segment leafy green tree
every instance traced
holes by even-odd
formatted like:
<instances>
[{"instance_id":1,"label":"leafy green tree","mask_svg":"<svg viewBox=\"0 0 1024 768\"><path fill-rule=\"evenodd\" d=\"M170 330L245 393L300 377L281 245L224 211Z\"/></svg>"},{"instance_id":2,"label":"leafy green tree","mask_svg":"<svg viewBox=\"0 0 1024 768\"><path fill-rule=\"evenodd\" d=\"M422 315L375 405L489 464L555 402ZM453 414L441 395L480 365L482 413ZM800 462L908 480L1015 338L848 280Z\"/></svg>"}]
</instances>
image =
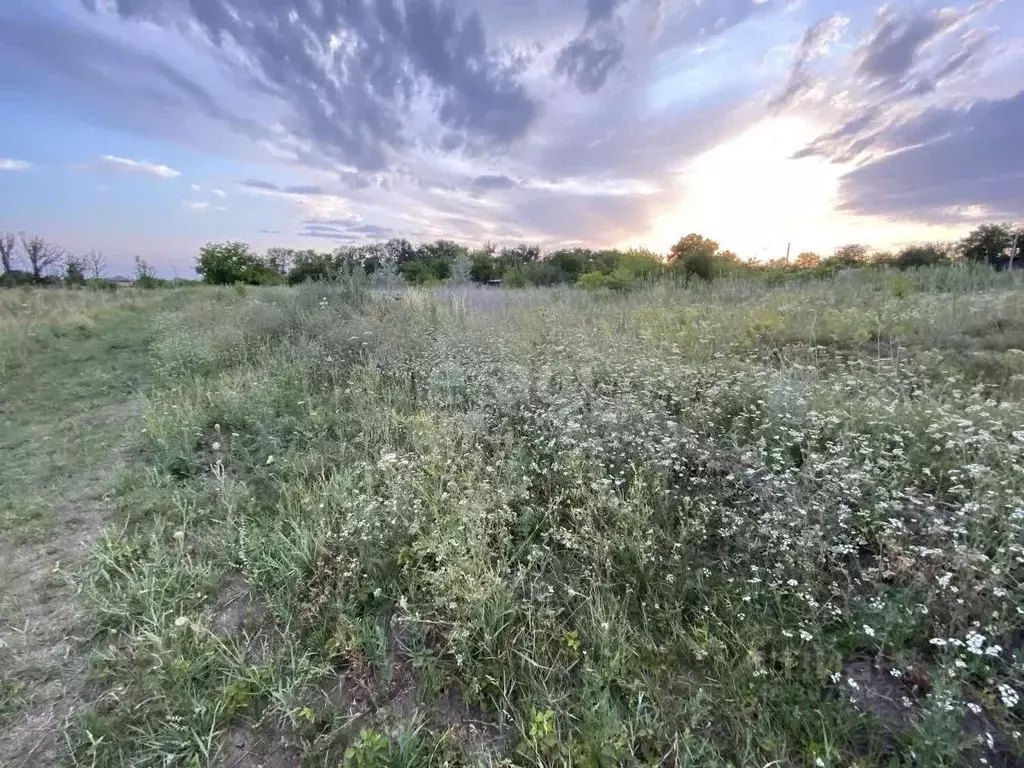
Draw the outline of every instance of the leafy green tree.
<instances>
[{"instance_id":1,"label":"leafy green tree","mask_svg":"<svg viewBox=\"0 0 1024 768\"><path fill-rule=\"evenodd\" d=\"M618 261L619 267L627 270L638 279L653 279L665 271L666 265L663 259L653 252L645 248L632 248L621 254Z\"/></svg>"},{"instance_id":2,"label":"leafy green tree","mask_svg":"<svg viewBox=\"0 0 1024 768\"><path fill-rule=\"evenodd\" d=\"M817 253L813 252L801 252L796 258L794 264L797 268L806 269L814 268L820 265L821 259Z\"/></svg>"},{"instance_id":3,"label":"leafy green tree","mask_svg":"<svg viewBox=\"0 0 1024 768\"><path fill-rule=\"evenodd\" d=\"M339 274L337 258L328 253L317 252L311 249L295 252L292 261L292 266L288 274L288 284L296 284L306 282L322 282L336 279Z\"/></svg>"},{"instance_id":4,"label":"leafy green tree","mask_svg":"<svg viewBox=\"0 0 1024 768\"><path fill-rule=\"evenodd\" d=\"M947 249L937 244L925 244L909 246L901 250L891 262L892 266L903 269L934 265L948 261Z\"/></svg>"},{"instance_id":5,"label":"leafy green tree","mask_svg":"<svg viewBox=\"0 0 1024 768\"><path fill-rule=\"evenodd\" d=\"M551 253L546 260L564 274L569 282L575 282L578 277L584 273L590 260L591 251L581 248L574 248L570 249L560 249Z\"/></svg>"},{"instance_id":6,"label":"leafy green tree","mask_svg":"<svg viewBox=\"0 0 1024 768\"><path fill-rule=\"evenodd\" d=\"M541 252L540 247L535 245L521 244L511 248L502 249L499 257L499 261L504 269L522 266L536 261L540 258Z\"/></svg>"},{"instance_id":7,"label":"leafy green tree","mask_svg":"<svg viewBox=\"0 0 1024 768\"><path fill-rule=\"evenodd\" d=\"M411 285L422 285L436 282L439 278L432 268L430 264L424 261L411 261L403 265L401 272L402 277Z\"/></svg>"},{"instance_id":8,"label":"leafy green tree","mask_svg":"<svg viewBox=\"0 0 1024 768\"><path fill-rule=\"evenodd\" d=\"M244 242L233 241L221 243L209 243L202 248L197 259L196 270L206 283L220 285L239 283L258 284L275 281L277 273Z\"/></svg>"},{"instance_id":9,"label":"leafy green tree","mask_svg":"<svg viewBox=\"0 0 1024 768\"><path fill-rule=\"evenodd\" d=\"M155 269L148 262L136 255L134 260L135 262L135 268L134 285L141 288L147 289L160 287L164 282L156 277Z\"/></svg>"},{"instance_id":10,"label":"leafy green tree","mask_svg":"<svg viewBox=\"0 0 1024 768\"><path fill-rule=\"evenodd\" d=\"M483 250L475 252L470 255L471 267L470 272L472 280L478 283L484 283L498 279L502 276L500 266L492 253Z\"/></svg>"},{"instance_id":11,"label":"leafy green tree","mask_svg":"<svg viewBox=\"0 0 1024 768\"><path fill-rule=\"evenodd\" d=\"M264 258L264 262L267 268L276 273L283 276L288 275L294 263L297 253L294 249L281 247L273 247L268 249Z\"/></svg>"},{"instance_id":12,"label":"leafy green tree","mask_svg":"<svg viewBox=\"0 0 1024 768\"><path fill-rule=\"evenodd\" d=\"M970 261L994 265L1004 258L1008 250L1012 247L1013 237L1010 226L1003 224L990 224L980 226L967 235L959 244L959 249L963 258Z\"/></svg>"},{"instance_id":13,"label":"leafy green tree","mask_svg":"<svg viewBox=\"0 0 1024 768\"><path fill-rule=\"evenodd\" d=\"M720 245L715 241L692 232L678 241L670 250L669 263L687 277L693 276L710 281L714 276L715 266L714 261Z\"/></svg>"},{"instance_id":14,"label":"leafy green tree","mask_svg":"<svg viewBox=\"0 0 1024 768\"><path fill-rule=\"evenodd\" d=\"M836 266L843 267L854 267L864 265L868 260L868 247L858 244L851 244L837 248L832 256L826 261Z\"/></svg>"},{"instance_id":15,"label":"leafy green tree","mask_svg":"<svg viewBox=\"0 0 1024 768\"><path fill-rule=\"evenodd\" d=\"M85 283L86 276L85 273L86 266L84 258L70 254L65 257L65 269L64 280L67 285L81 285Z\"/></svg>"}]
</instances>

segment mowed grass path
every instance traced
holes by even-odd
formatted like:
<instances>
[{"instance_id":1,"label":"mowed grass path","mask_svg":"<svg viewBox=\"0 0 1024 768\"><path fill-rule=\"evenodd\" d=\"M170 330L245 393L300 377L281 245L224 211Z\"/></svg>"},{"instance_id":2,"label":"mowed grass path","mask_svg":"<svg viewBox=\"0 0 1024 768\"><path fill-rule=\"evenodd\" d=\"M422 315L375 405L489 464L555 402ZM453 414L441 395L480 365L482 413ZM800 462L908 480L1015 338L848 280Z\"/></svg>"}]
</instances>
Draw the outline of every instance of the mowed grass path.
<instances>
[{"instance_id":1,"label":"mowed grass path","mask_svg":"<svg viewBox=\"0 0 1024 768\"><path fill-rule=\"evenodd\" d=\"M68 577L87 554L88 546L106 521L128 431L139 415L137 395L147 376L151 320L159 309L182 299L179 293L144 294L124 291L116 294L46 290L0 292L0 692L0 766L47 766L59 764L64 747L64 721L76 706L83 665L80 659L81 614Z\"/></svg>"}]
</instances>

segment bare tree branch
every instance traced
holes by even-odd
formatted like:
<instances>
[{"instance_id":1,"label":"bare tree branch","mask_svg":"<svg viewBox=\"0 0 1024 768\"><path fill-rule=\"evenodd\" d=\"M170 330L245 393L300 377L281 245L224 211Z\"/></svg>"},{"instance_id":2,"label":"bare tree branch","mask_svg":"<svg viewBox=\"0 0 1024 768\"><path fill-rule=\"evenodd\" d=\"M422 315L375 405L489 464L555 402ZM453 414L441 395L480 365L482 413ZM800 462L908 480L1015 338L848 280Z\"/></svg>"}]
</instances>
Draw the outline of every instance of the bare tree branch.
<instances>
[{"instance_id":1,"label":"bare tree branch","mask_svg":"<svg viewBox=\"0 0 1024 768\"><path fill-rule=\"evenodd\" d=\"M107 268L105 257L100 251L95 250L91 250L82 257L87 269L88 276L94 279L99 279L103 277Z\"/></svg>"},{"instance_id":2,"label":"bare tree branch","mask_svg":"<svg viewBox=\"0 0 1024 768\"><path fill-rule=\"evenodd\" d=\"M34 279L39 280L56 265L60 264L63 259L63 251L54 245L49 243L42 237L28 237L23 233L20 239Z\"/></svg>"}]
</instances>

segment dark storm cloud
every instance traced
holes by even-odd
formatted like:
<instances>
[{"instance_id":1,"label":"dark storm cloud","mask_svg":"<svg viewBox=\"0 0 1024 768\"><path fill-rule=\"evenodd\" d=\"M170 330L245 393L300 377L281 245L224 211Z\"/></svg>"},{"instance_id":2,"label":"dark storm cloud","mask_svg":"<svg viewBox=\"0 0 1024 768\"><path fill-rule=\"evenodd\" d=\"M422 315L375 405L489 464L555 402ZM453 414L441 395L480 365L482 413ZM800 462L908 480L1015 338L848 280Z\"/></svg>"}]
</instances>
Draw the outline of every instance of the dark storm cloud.
<instances>
[{"instance_id":1,"label":"dark storm cloud","mask_svg":"<svg viewBox=\"0 0 1024 768\"><path fill-rule=\"evenodd\" d=\"M300 138L313 143L326 160L373 172L388 167L389 152L403 148L410 141L404 117L412 99L421 94L430 98L436 118L446 127L448 144L505 144L522 136L535 117L536 107L518 81L516 68L490 50L478 14L458 12L452 5L436 0L321 0L180 0L174 3L151 0L116 0L116 11L127 19L146 19L162 24L198 24L212 43L234 57L244 57L240 70L252 69L251 85L286 101L294 110L294 124L288 127Z\"/></svg>"},{"instance_id":2,"label":"dark storm cloud","mask_svg":"<svg viewBox=\"0 0 1024 768\"><path fill-rule=\"evenodd\" d=\"M964 109L933 108L905 123L882 132L878 139L888 147L901 149L860 167L843 178L841 190L846 209L858 213L911 216L923 219L941 221L956 217L951 209L978 204L992 210L996 216L1019 216L1024 207L1024 144L1019 140L1024 133L1024 91L1013 97L1000 100L981 100Z\"/></svg>"}]
</instances>

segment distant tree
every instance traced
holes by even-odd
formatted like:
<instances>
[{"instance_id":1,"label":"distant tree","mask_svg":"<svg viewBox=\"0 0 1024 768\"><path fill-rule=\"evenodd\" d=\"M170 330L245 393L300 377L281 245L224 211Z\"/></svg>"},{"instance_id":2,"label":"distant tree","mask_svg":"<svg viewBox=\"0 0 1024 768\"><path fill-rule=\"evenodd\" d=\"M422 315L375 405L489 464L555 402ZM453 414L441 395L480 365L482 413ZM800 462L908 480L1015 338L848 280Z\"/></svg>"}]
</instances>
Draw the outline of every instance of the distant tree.
<instances>
[{"instance_id":1,"label":"distant tree","mask_svg":"<svg viewBox=\"0 0 1024 768\"><path fill-rule=\"evenodd\" d=\"M312 249L295 252L292 258L292 265L287 277L289 284L296 284L304 282L322 282L336 279L340 273L338 262L338 257L327 253L318 252Z\"/></svg>"},{"instance_id":2,"label":"distant tree","mask_svg":"<svg viewBox=\"0 0 1024 768\"><path fill-rule=\"evenodd\" d=\"M416 260L417 250L408 240L399 238L394 238L383 244L382 261L390 261L396 264L400 267L408 262Z\"/></svg>"},{"instance_id":3,"label":"distant tree","mask_svg":"<svg viewBox=\"0 0 1024 768\"><path fill-rule=\"evenodd\" d=\"M633 248L621 254L618 261L618 267L626 270L637 278L652 278L663 272L666 267L664 260L653 252L645 248Z\"/></svg>"},{"instance_id":4,"label":"distant tree","mask_svg":"<svg viewBox=\"0 0 1024 768\"><path fill-rule=\"evenodd\" d=\"M546 260L566 276L567 281L574 282L586 271L592 260L592 253L589 249L577 248L570 249L560 249L551 253Z\"/></svg>"},{"instance_id":5,"label":"distant tree","mask_svg":"<svg viewBox=\"0 0 1024 768\"><path fill-rule=\"evenodd\" d=\"M891 261L892 266L903 269L939 264L948 261L948 248L938 244L923 244L909 246L901 250Z\"/></svg>"},{"instance_id":6,"label":"distant tree","mask_svg":"<svg viewBox=\"0 0 1024 768\"><path fill-rule=\"evenodd\" d=\"M468 254L469 253L461 253L455 260L452 266L449 278L450 282L455 285L464 285L471 282L473 263Z\"/></svg>"},{"instance_id":7,"label":"distant tree","mask_svg":"<svg viewBox=\"0 0 1024 768\"><path fill-rule=\"evenodd\" d=\"M614 248L591 252L587 267L587 271L599 271L606 274L611 274L619 265L622 254Z\"/></svg>"},{"instance_id":8,"label":"distant tree","mask_svg":"<svg viewBox=\"0 0 1024 768\"><path fill-rule=\"evenodd\" d=\"M492 254L485 251L478 251L470 254L471 268L470 273L473 280L478 283L484 283L501 278L501 273L500 266Z\"/></svg>"},{"instance_id":9,"label":"distant tree","mask_svg":"<svg viewBox=\"0 0 1024 768\"><path fill-rule=\"evenodd\" d=\"M402 277L411 285L422 285L437 281L438 277L428 263L423 261L411 261L402 266L401 273Z\"/></svg>"},{"instance_id":10,"label":"distant tree","mask_svg":"<svg viewBox=\"0 0 1024 768\"><path fill-rule=\"evenodd\" d=\"M796 267L804 269L813 268L819 266L821 262L820 256L814 252L803 252L797 256L794 263Z\"/></svg>"},{"instance_id":11,"label":"distant tree","mask_svg":"<svg viewBox=\"0 0 1024 768\"><path fill-rule=\"evenodd\" d=\"M63 256L63 251L40 237L28 237L22 233L21 242L34 280L40 281L47 272L61 263Z\"/></svg>"},{"instance_id":12,"label":"distant tree","mask_svg":"<svg viewBox=\"0 0 1024 768\"><path fill-rule=\"evenodd\" d=\"M868 261L868 247L858 244L851 244L837 248L832 256L827 261L838 266L847 267L861 266Z\"/></svg>"},{"instance_id":13,"label":"distant tree","mask_svg":"<svg viewBox=\"0 0 1024 768\"><path fill-rule=\"evenodd\" d=\"M434 279L442 280L447 279L450 275L452 267L458 257L467 255L467 250L459 244L449 240L438 240L431 243L424 243L414 250L412 261L426 265L432 273Z\"/></svg>"},{"instance_id":14,"label":"distant tree","mask_svg":"<svg viewBox=\"0 0 1024 768\"><path fill-rule=\"evenodd\" d=\"M13 260L15 252L16 242L15 234L11 232L0 232L0 266L5 274L13 271Z\"/></svg>"},{"instance_id":15,"label":"distant tree","mask_svg":"<svg viewBox=\"0 0 1024 768\"><path fill-rule=\"evenodd\" d=\"M78 256L71 254L67 254L64 258L64 280L67 285L80 285L85 283L86 275L86 262L84 257Z\"/></svg>"},{"instance_id":16,"label":"distant tree","mask_svg":"<svg viewBox=\"0 0 1024 768\"><path fill-rule=\"evenodd\" d=\"M105 257L100 251L95 250L91 250L82 256L87 276L93 279L98 280L104 277L107 267Z\"/></svg>"},{"instance_id":17,"label":"distant tree","mask_svg":"<svg viewBox=\"0 0 1024 768\"><path fill-rule=\"evenodd\" d=\"M995 265L1005 257L1007 251L1012 247L1013 237L1010 226L1003 224L981 225L966 236L959 244L959 251L963 258L969 261L985 263Z\"/></svg>"},{"instance_id":18,"label":"distant tree","mask_svg":"<svg viewBox=\"0 0 1024 768\"><path fill-rule=\"evenodd\" d=\"M694 276L707 280L713 279L714 273L714 261L720 245L715 241L695 233L691 233L681 239L671 248L669 256L669 263L676 269L688 276Z\"/></svg>"},{"instance_id":19,"label":"distant tree","mask_svg":"<svg viewBox=\"0 0 1024 768\"><path fill-rule=\"evenodd\" d=\"M541 253L540 247L535 245L520 244L512 248L503 248L499 257L499 261L505 269L522 266L531 263L540 259Z\"/></svg>"},{"instance_id":20,"label":"distant tree","mask_svg":"<svg viewBox=\"0 0 1024 768\"><path fill-rule=\"evenodd\" d=\"M279 275L287 275L291 269L296 257L296 250L282 247L273 247L268 249L264 258L264 262L267 268Z\"/></svg>"},{"instance_id":21,"label":"distant tree","mask_svg":"<svg viewBox=\"0 0 1024 768\"><path fill-rule=\"evenodd\" d=\"M155 288L159 286L161 281L157 278L155 268L137 254L134 258L135 267L134 274L134 283L137 287L144 288Z\"/></svg>"},{"instance_id":22,"label":"distant tree","mask_svg":"<svg viewBox=\"0 0 1024 768\"><path fill-rule=\"evenodd\" d=\"M196 272L201 275L206 283L219 285L232 284L238 282L252 284L280 281L279 274L273 270L244 242L209 243L202 248L196 262Z\"/></svg>"}]
</instances>

